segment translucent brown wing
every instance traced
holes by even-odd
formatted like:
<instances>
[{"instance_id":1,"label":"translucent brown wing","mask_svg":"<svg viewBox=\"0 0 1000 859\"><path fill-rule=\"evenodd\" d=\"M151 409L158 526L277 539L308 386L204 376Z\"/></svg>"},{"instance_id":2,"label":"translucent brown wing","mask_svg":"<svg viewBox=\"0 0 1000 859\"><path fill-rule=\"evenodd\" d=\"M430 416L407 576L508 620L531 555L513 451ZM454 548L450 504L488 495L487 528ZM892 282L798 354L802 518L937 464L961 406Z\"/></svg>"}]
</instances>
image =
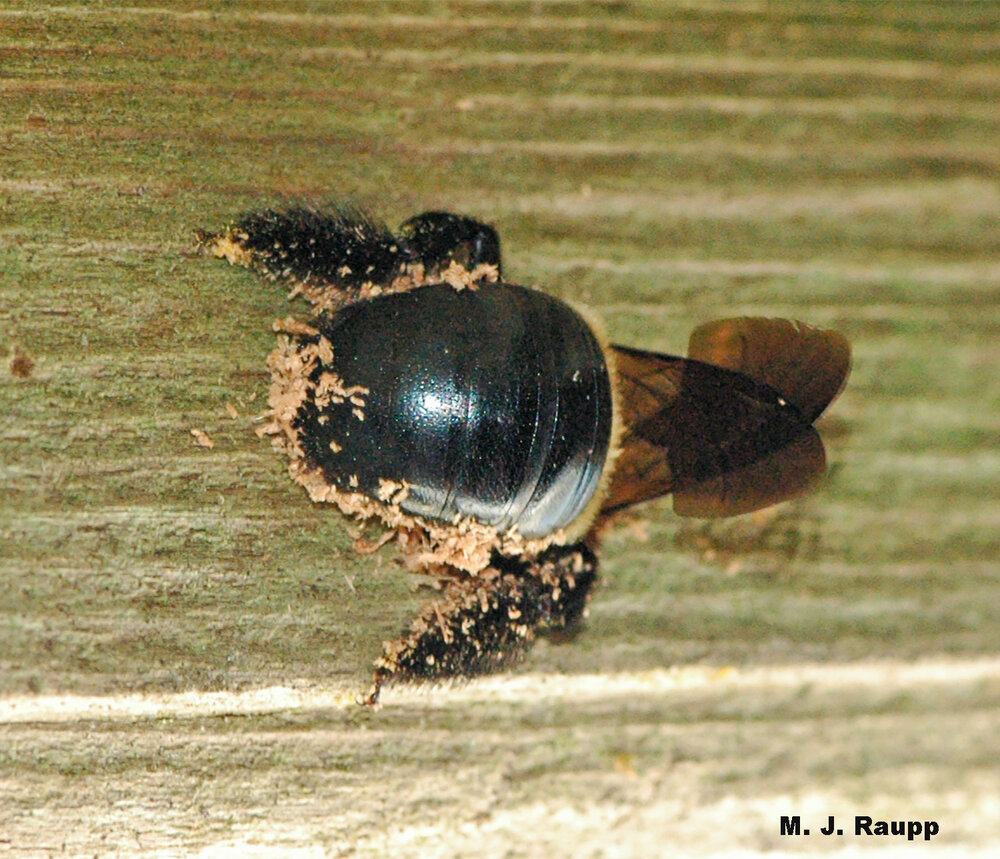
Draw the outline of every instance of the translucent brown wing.
<instances>
[{"instance_id":1,"label":"translucent brown wing","mask_svg":"<svg viewBox=\"0 0 1000 859\"><path fill-rule=\"evenodd\" d=\"M811 424L842 387L849 369L850 351L842 335L783 320L736 319L710 323L695 330L691 340L691 359L612 346L616 366L618 403L624 423L620 451L603 509L608 512L671 492L676 513L687 516L722 517L748 512L800 495L814 488L825 472L824 446Z\"/></svg>"},{"instance_id":2,"label":"translucent brown wing","mask_svg":"<svg viewBox=\"0 0 1000 859\"><path fill-rule=\"evenodd\" d=\"M813 423L843 388L850 370L851 350L848 341L838 332L814 327L793 320L743 317L709 322L695 329L689 338L688 357L744 374L778 391L784 399L794 404L808 422Z\"/></svg>"}]
</instances>

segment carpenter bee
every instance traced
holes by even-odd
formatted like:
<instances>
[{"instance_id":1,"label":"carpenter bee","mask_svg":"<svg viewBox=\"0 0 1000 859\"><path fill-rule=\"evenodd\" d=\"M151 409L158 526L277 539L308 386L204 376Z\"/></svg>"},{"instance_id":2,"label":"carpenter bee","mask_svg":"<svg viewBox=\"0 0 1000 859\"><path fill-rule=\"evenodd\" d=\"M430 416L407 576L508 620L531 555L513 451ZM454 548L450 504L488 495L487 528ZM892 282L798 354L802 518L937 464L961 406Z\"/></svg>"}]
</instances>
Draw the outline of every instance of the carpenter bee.
<instances>
[{"instance_id":1,"label":"carpenter bee","mask_svg":"<svg viewBox=\"0 0 1000 859\"><path fill-rule=\"evenodd\" d=\"M499 237L493 228L470 218L433 210L406 221L395 233L365 213L347 208L290 207L248 214L222 232L197 234L202 250L289 285L315 307L312 320L278 322L279 344L267 361L272 377L266 433L290 461L290 473L315 502L332 503L348 516L381 521L397 539L408 567L438 579L439 593L401 637L384 645L366 703L375 704L385 681L489 673L519 660L537 635L574 629L582 616L598 569L594 549L599 525L620 509L670 493L678 515L722 518L756 510L810 491L826 471L824 449L813 423L843 388L850 368L850 346L841 334L784 319L738 318L710 322L693 330L686 358L608 344L588 311L503 278Z\"/></svg>"}]
</instances>

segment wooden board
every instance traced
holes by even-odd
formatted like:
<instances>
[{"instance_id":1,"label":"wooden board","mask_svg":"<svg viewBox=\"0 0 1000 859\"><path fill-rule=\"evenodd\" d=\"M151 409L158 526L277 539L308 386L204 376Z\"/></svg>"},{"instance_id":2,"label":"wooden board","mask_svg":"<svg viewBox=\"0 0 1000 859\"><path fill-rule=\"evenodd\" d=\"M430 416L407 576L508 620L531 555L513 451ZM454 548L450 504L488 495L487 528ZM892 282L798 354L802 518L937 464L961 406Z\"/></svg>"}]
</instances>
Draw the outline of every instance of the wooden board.
<instances>
[{"instance_id":1,"label":"wooden board","mask_svg":"<svg viewBox=\"0 0 1000 859\"><path fill-rule=\"evenodd\" d=\"M995 4L452 2L151 4L13 2L0 13L0 849L23 856L571 856L917 852L905 837L854 835L854 817L937 822L950 855L990 855L1000 846L1000 661L1000 450L1000 148L1000 21ZM265 407L271 320L304 310L241 270L196 256L193 232L287 198L351 200L395 225L424 208L460 210L493 223L503 236L506 276L594 307L614 341L657 351L682 351L693 326L717 316L787 316L842 330L855 346L850 387L820 423L832 468L826 487L809 499L727 522L680 521L664 501L638 508L605 538L600 585L584 632L570 645L541 644L516 674L448 689L388 689L377 713L356 706L381 640L399 631L423 597L388 548L359 557L351 524L309 503L254 428ZM781 816L799 815L810 836L780 835ZM845 835L816 834L833 814Z\"/></svg>"}]
</instances>

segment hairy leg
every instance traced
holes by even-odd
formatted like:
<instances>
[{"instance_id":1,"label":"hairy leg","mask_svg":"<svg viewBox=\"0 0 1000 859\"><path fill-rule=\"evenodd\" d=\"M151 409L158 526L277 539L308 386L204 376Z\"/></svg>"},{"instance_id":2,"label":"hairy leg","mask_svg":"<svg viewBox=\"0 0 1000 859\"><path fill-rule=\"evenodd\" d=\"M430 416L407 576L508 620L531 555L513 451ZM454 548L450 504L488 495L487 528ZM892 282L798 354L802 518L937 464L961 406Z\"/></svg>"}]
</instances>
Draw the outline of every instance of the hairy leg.
<instances>
[{"instance_id":1,"label":"hairy leg","mask_svg":"<svg viewBox=\"0 0 1000 859\"><path fill-rule=\"evenodd\" d=\"M198 232L199 245L209 253L250 269L268 279L287 282L315 303L323 296L335 295L341 305L363 297L366 286L387 287L395 281L407 266L407 253L387 227L360 211L347 208L316 208L296 206L286 209L269 209L244 215L237 222L218 234Z\"/></svg>"},{"instance_id":2,"label":"hairy leg","mask_svg":"<svg viewBox=\"0 0 1000 859\"><path fill-rule=\"evenodd\" d=\"M288 283L296 294L302 294L320 310L331 310L388 291L403 291L438 281L452 265L470 273L483 264L496 267L492 280L498 275L500 262L499 237L494 229L475 220L445 212L427 212L405 221L398 236L362 210L342 206L324 207L294 206L248 213L220 233L196 231L199 246L209 254L251 269L264 278Z\"/></svg>"},{"instance_id":3,"label":"hairy leg","mask_svg":"<svg viewBox=\"0 0 1000 859\"><path fill-rule=\"evenodd\" d=\"M477 575L446 580L440 598L422 608L405 635L384 644L382 656L377 660L373 686L365 702L369 705L377 704L382 685L391 678L403 680L420 680L460 676L474 676L496 672L520 661L539 634L565 634L580 625L590 591L596 579L597 562L594 553L582 543L567 547L553 547L532 561L495 556L493 565Z\"/></svg>"}]
</instances>

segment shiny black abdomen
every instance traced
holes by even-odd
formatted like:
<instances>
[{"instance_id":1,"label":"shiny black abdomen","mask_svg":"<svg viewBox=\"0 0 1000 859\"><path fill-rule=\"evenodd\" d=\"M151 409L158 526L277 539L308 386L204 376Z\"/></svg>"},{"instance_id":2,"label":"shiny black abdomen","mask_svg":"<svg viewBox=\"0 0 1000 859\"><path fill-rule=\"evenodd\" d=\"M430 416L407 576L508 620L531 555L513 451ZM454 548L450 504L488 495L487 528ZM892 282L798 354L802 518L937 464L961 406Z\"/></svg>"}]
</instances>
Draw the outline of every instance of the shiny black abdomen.
<instances>
[{"instance_id":1,"label":"shiny black abdomen","mask_svg":"<svg viewBox=\"0 0 1000 859\"><path fill-rule=\"evenodd\" d=\"M515 525L525 537L543 536L574 521L594 494L607 457L611 428L611 386L602 350L589 325L568 305L544 293L504 283L483 283L478 289L458 291L444 283L356 303L321 321L320 332L333 345L334 361L316 368L313 379L332 369L348 389L367 388L351 402L309 403L301 409L296 423L306 455L336 487L377 497L388 481L409 484L400 506L408 513L445 521L465 515L504 531Z\"/></svg>"}]
</instances>

